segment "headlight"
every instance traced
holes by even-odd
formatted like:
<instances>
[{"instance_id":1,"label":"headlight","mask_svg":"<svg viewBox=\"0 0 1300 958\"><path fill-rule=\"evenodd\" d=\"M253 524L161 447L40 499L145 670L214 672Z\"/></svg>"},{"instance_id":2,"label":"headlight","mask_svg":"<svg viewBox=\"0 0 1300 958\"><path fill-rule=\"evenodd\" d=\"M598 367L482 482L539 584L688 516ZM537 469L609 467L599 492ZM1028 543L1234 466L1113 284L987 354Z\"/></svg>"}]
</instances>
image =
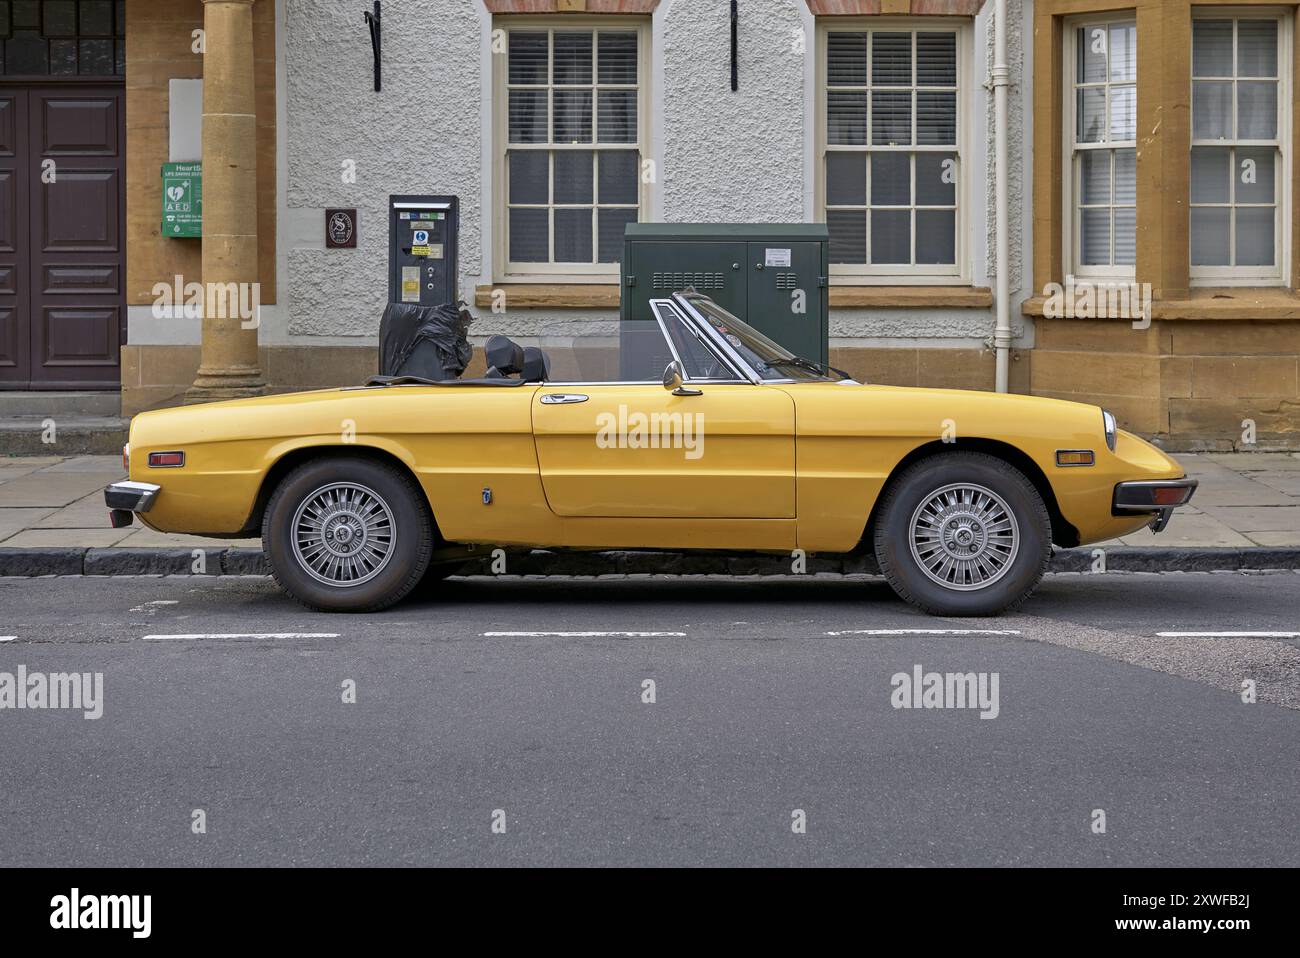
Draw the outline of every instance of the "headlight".
<instances>
[{"instance_id":1,"label":"headlight","mask_svg":"<svg viewBox=\"0 0 1300 958\"><path fill-rule=\"evenodd\" d=\"M1104 430L1106 445L1111 452L1114 452L1116 448L1117 426L1115 418L1111 413L1103 408L1102 413Z\"/></svg>"}]
</instances>

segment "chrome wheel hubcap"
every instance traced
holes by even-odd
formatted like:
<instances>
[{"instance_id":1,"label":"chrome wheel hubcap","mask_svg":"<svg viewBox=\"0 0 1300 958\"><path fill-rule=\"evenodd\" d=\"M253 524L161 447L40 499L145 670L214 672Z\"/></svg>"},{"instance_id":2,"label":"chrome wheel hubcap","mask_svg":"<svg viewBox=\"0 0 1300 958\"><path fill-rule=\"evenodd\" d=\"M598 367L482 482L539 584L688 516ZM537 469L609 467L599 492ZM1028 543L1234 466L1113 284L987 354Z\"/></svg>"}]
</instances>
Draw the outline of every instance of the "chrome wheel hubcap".
<instances>
[{"instance_id":1,"label":"chrome wheel hubcap","mask_svg":"<svg viewBox=\"0 0 1300 958\"><path fill-rule=\"evenodd\" d=\"M357 483L331 483L316 490L306 497L295 513L292 524L294 554L302 568L317 580L334 587L351 587L369 581L383 570L393 555L396 539L396 529L390 506L373 490Z\"/></svg>"},{"instance_id":2,"label":"chrome wheel hubcap","mask_svg":"<svg viewBox=\"0 0 1300 958\"><path fill-rule=\"evenodd\" d=\"M913 514L909 527L909 542L912 555L928 578L947 589L958 591L975 591L992 585L1009 570L1017 554L1019 538L1017 520L1006 502L989 488L970 483L959 483L942 487L925 497Z\"/></svg>"}]
</instances>

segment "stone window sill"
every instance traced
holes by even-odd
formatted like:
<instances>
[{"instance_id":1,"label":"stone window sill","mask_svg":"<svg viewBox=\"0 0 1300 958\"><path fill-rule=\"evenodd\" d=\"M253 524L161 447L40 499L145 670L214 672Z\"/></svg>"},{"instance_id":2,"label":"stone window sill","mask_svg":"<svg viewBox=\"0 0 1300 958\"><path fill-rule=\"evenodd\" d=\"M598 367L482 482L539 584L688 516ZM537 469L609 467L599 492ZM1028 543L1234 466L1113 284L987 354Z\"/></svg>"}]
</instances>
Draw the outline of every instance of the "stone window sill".
<instances>
[{"instance_id":1,"label":"stone window sill","mask_svg":"<svg viewBox=\"0 0 1300 958\"><path fill-rule=\"evenodd\" d=\"M492 285L481 285L475 288L475 306L492 308L494 292L500 290L505 293L504 309L585 308L618 310L620 305L620 288L617 283L603 284L559 284L501 283Z\"/></svg>"},{"instance_id":2,"label":"stone window sill","mask_svg":"<svg viewBox=\"0 0 1300 958\"><path fill-rule=\"evenodd\" d=\"M992 293L990 287L913 285L905 286L849 285L832 281L829 298L829 306L839 308L851 307L866 308L988 308L992 306Z\"/></svg>"},{"instance_id":3,"label":"stone window sill","mask_svg":"<svg viewBox=\"0 0 1300 958\"><path fill-rule=\"evenodd\" d=\"M1300 320L1300 298L1291 289L1281 287L1206 287L1191 290L1186 297L1156 300L1151 303L1151 316L1153 320L1175 321ZM1032 317L1044 318L1045 296L1036 296L1022 302L1022 314ZM1100 321L1132 322L1130 317L1099 317Z\"/></svg>"},{"instance_id":4,"label":"stone window sill","mask_svg":"<svg viewBox=\"0 0 1300 958\"><path fill-rule=\"evenodd\" d=\"M829 306L836 308L988 308L992 305L992 293L989 287L953 286L879 286L845 285L832 283L829 295ZM506 309L584 308L617 310L620 304L620 288L618 284L558 284L503 283L491 285L481 285L475 288L475 306L491 308L495 290L504 291Z\"/></svg>"}]
</instances>

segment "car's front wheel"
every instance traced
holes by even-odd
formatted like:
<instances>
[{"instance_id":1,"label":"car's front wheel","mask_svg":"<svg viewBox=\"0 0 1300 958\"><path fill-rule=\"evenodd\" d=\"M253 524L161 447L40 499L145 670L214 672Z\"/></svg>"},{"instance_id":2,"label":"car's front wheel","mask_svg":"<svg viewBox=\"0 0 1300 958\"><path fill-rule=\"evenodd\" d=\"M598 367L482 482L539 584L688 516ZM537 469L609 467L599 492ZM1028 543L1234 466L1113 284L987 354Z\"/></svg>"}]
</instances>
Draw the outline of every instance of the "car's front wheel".
<instances>
[{"instance_id":1,"label":"car's front wheel","mask_svg":"<svg viewBox=\"0 0 1300 958\"><path fill-rule=\"evenodd\" d=\"M339 456L313 460L297 467L282 480L270 499L263 520L263 548L278 584L305 606L322 611L372 612L399 602L419 583L428 567L433 539L432 518L422 492L410 476L392 465L360 457Z\"/></svg>"},{"instance_id":2,"label":"car's front wheel","mask_svg":"<svg viewBox=\"0 0 1300 958\"><path fill-rule=\"evenodd\" d=\"M874 546L878 563L887 581L902 598L930 614L962 616L990 615L1014 609L1031 594L1047 568L1051 549L1050 517L1038 491L1020 471L1001 459L974 451L939 454L911 465L884 492L875 527Z\"/></svg>"}]
</instances>

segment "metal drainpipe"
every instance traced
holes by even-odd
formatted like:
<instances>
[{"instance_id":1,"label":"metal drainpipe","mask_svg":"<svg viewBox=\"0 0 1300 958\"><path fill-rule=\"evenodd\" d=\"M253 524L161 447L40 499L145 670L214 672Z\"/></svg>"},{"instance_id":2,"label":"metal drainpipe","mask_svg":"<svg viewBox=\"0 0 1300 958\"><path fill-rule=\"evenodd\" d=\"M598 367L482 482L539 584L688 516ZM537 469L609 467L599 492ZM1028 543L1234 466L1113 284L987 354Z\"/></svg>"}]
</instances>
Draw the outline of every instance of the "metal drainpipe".
<instances>
[{"instance_id":1,"label":"metal drainpipe","mask_svg":"<svg viewBox=\"0 0 1300 958\"><path fill-rule=\"evenodd\" d=\"M1010 325L1009 278L1008 175L1007 169L1008 145L1007 119L1008 105L1009 67L1007 61L1007 0L997 0L995 7L994 61L991 73L991 85L994 93L995 161L995 262L996 279L995 298L996 321L993 339L996 362L995 388L997 392L1008 392L1009 354L1012 341L1012 331Z\"/></svg>"}]
</instances>

